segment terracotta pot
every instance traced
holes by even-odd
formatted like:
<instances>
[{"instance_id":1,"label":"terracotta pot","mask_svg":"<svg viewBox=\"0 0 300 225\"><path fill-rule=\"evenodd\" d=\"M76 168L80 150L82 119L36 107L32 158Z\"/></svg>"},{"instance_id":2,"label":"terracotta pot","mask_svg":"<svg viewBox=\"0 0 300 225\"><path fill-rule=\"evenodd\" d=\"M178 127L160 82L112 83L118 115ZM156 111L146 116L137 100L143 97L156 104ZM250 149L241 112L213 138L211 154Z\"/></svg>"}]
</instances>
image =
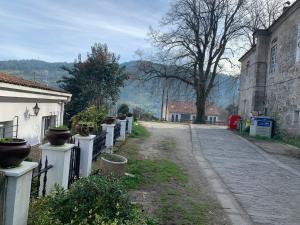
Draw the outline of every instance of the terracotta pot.
<instances>
[{"instance_id":1,"label":"terracotta pot","mask_svg":"<svg viewBox=\"0 0 300 225\"><path fill-rule=\"evenodd\" d=\"M60 146L60 145L64 145L66 142L71 136L71 135L70 131L66 128L50 128L47 132L46 136L51 145Z\"/></svg>"},{"instance_id":2,"label":"terracotta pot","mask_svg":"<svg viewBox=\"0 0 300 225\"><path fill-rule=\"evenodd\" d=\"M127 158L124 157L120 155L114 154L109 154L111 155L103 156L101 157L100 162L100 170L102 174L107 175L114 175L118 177L120 177L124 175L125 171L125 167L128 161ZM110 159L110 157L108 156L111 156L116 159L119 159L117 160Z\"/></svg>"},{"instance_id":3,"label":"terracotta pot","mask_svg":"<svg viewBox=\"0 0 300 225\"><path fill-rule=\"evenodd\" d=\"M132 117L134 115L131 113L127 113L128 118L129 117Z\"/></svg>"},{"instance_id":4,"label":"terracotta pot","mask_svg":"<svg viewBox=\"0 0 300 225\"><path fill-rule=\"evenodd\" d=\"M117 117L119 118L117 119L121 120L125 120L126 119L126 115L121 115Z\"/></svg>"},{"instance_id":5,"label":"terracotta pot","mask_svg":"<svg viewBox=\"0 0 300 225\"><path fill-rule=\"evenodd\" d=\"M10 142L4 143L0 143L0 167L5 168L15 167L17 166L24 161L25 158L29 155L31 147L30 146L25 140L21 139L12 139L12 141Z\"/></svg>"},{"instance_id":6,"label":"terracotta pot","mask_svg":"<svg viewBox=\"0 0 300 225\"><path fill-rule=\"evenodd\" d=\"M104 121L106 124L110 124L114 123L115 119L114 117L108 116L110 117L106 117Z\"/></svg>"}]
</instances>

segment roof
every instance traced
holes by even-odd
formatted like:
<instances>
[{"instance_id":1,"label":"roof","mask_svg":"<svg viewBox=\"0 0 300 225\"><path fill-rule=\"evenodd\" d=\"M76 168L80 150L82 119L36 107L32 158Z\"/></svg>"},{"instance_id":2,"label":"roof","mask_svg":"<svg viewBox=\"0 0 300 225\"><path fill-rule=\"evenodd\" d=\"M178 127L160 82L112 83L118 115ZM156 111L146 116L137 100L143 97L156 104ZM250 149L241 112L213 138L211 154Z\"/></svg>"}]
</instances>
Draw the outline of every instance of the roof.
<instances>
[{"instance_id":1,"label":"roof","mask_svg":"<svg viewBox=\"0 0 300 225\"><path fill-rule=\"evenodd\" d=\"M50 87L45 84L40 83L28 80L26 80L22 78L10 75L3 73L0 72L0 83L7 83L22 86L34 88L46 90L53 91L57 92L68 93L68 92L62 89Z\"/></svg>"},{"instance_id":2,"label":"roof","mask_svg":"<svg viewBox=\"0 0 300 225\"><path fill-rule=\"evenodd\" d=\"M173 113L188 114L196 114L197 110L196 105L194 102L184 101L170 101L168 104L168 109L169 113ZM220 111L217 106L211 104L207 104L206 107L205 112L206 116L210 115L214 115L217 116L221 114Z\"/></svg>"},{"instance_id":3,"label":"roof","mask_svg":"<svg viewBox=\"0 0 300 225\"><path fill-rule=\"evenodd\" d=\"M256 45L252 46L238 61L240 62L244 60L245 57L248 56L248 55L256 50Z\"/></svg>"},{"instance_id":4,"label":"roof","mask_svg":"<svg viewBox=\"0 0 300 225\"><path fill-rule=\"evenodd\" d=\"M195 114L197 111L195 103L191 102L183 101L170 101L168 104L168 109L170 113L174 113L191 114Z\"/></svg>"}]
</instances>

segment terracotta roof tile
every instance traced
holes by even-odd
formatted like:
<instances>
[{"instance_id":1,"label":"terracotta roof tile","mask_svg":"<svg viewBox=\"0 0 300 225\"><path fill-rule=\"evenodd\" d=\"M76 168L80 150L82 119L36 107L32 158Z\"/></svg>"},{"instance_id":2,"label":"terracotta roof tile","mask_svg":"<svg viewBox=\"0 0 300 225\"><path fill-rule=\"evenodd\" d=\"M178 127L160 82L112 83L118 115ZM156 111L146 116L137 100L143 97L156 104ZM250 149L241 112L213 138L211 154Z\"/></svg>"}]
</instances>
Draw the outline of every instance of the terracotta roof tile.
<instances>
[{"instance_id":1,"label":"terracotta roof tile","mask_svg":"<svg viewBox=\"0 0 300 225\"><path fill-rule=\"evenodd\" d=\"M171 101L168 103L168 107L169 113L173 113L190 114L196 114L197 111L196 106L194 102L182 101ZM221 114L219 108L214 105L208 105L207 103L205 111L206 115L214 115L216 116Z\"/></svg>"},{"instance_id":2,"label":"terracotta roof tile","mask_svg":"<svg viewBox=\"0 0 300 225\"><path fill-rule=\"evenodd\" d=\"M3 73L0 72L0 83L7 83L17 85L34 88L53 91L59 92L68 93L68 92L62 89L50 87L44 84L28 80L26 80L22 78L10 75Z\"/></svg>"}]
</instances>

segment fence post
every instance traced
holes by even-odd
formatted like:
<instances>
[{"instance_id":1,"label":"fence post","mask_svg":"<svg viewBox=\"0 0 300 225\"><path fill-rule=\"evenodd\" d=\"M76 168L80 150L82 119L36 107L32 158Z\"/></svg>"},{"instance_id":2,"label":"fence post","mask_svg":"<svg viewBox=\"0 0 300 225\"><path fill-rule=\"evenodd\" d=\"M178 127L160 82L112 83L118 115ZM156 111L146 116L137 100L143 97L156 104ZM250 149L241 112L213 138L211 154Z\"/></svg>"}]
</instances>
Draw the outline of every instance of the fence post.
<instances>
[{"instance_id":1,"label":"fence post","mask_svg":"<svg viewBox=\"0 0 300 225\"><path fill-rule=\"evenodd\" d=\"M69 173L70 165L71 149L76 145L72 144L67 144L60 146L53 146L48 143L46 144L40 146L40 147L42 151L42 162L45 162L46 158L47 157L49 164L53 165L53 168L48 171L47 175L46 190L46 194L50 193L55 185L56 184L60 185L65 189L69 188L68 187ZM44 173L41 178L41 182L43 181L44 175Z\"/></svg>"},{"instance_id":2,"label":"fence post","mask_svg":"<svg viewBox=\"0 0 300 225\"><path fill-rule=\"evenodd\" d=\"M103 124L101 125L104 131L106 131L106 139L105 144L106 148L112 148L114 143L114 130L115 124Z\"/></svg>"},{"instance_id":3,"label":"fence post","mask_svg":"<svg viewBox=\"0 0 300 225\"><path fill-rule=\"evenodd\" d=\"M126 138L126 124L127 120L126 119L124 120L119 120L119 121L121 125L120 133L120 137L119 140L123 140L123 142Z\"/></svg>"},{"instance_id":4,"label":"fence post","mask_svg":"<svg viewBox=\"0 0 300 225\"><path fill-rule=\"evenodd\" d=\"M132 132L133 116L132 118L132 116L128 116L127 118L128 122L128 133L131 134Z\"/></svg>"},{"instance_id":5,"label":"fence post","mask_svg":"<svg viewBox=\"0 0 300 225\"><path fill-rule=\"evenodd\" d=\"M78 145L78 141L80 144L80 176L85 177L89 176L91 172L92 163L93 149L93 145L96 135L82 136L78 134L76 135L75 136L75 145Z\"/></svg>"},{"instance_id":6,"label":"fence post","mask_svg":"<svg viewBox=\"0 0 300 225\"><path fill-rule=\"evenodd\" d=\"M38 163L32 162L26 162L24 161L21 165L15 168L7 169L0 169L0 172L4 173L6 181L6 186L4 207L4 225L23 225L27 224L30 196L32 176L32 172L34 168L38 166Z\"/></svg>"}]
</instances>

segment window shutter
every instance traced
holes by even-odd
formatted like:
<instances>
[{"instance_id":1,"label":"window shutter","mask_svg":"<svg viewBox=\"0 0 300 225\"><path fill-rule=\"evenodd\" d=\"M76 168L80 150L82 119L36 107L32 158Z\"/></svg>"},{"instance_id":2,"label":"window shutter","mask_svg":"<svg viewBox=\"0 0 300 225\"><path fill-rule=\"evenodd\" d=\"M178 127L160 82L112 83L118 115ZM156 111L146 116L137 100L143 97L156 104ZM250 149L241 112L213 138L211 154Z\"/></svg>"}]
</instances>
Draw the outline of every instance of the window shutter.
<instances>
[{"instance_id":1,"label":"window shutter","mask_svg":"<svg viewBox=\"0 0 300 225\"><path fill-rule=\"evenodd\" d=\"M296 62L300 62L300 25L298 25L298 30L297 41L297 45L296 48L297 46L296 57Z\"/></svg>"}]
</instances>

